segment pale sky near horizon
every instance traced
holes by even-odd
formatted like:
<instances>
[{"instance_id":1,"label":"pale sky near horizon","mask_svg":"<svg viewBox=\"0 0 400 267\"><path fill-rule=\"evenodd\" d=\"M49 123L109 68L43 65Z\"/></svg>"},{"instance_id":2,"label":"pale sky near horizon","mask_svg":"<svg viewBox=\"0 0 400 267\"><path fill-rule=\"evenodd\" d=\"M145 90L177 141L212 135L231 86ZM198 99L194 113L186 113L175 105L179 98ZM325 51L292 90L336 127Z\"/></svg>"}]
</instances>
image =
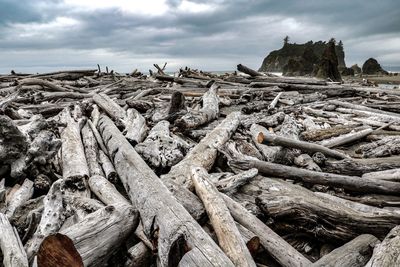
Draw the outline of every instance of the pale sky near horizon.
<instances>
[{"instance_id":1,"label":"pale sky near horizon","mask_svg":"<svg viewBox=\"0 0 400 267\"><path fill-rule=\"evenodd\" d=\"M19 72L39 72L78 68L92 68L99 64L121 72L129 72L136 68L145 72L155 63L161 64L168 62L167 70L172 71L185 66L207 70L232 70L239 62L256 69L260 66L263 59L269 52L281 47L284 36L289 35L291 42L302 43L308 41L328 40L332 37L343 41L346 55L345 61L348 66L356 63L360 65L370 57L374 57L384 66L400 66L400 1L396 0L373 1L369 0L337 0L333 1L303 0L264 1L260 0L148 0L144 1L114 0L0 0L0 73L8 73L12 70Z\"/></svg>"}]
</instances>

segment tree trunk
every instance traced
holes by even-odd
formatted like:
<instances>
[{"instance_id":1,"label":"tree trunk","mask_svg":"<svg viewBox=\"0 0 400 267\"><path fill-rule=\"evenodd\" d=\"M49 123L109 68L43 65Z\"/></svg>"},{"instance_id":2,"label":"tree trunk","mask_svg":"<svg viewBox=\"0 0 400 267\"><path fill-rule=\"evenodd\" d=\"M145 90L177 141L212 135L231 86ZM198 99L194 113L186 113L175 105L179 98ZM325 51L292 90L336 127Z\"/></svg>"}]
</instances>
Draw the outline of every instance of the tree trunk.
<instances>
[{"instance_id":1,"label":"tree trunk","mask_svg":"<svg viewBox=\"0 0 400 267\"><path fill-rule=\"evenodd\" d=\"M365 267L383 267L400 266L400 226L396 226L390 231L381 244L377 245L374 250L371 258Z\"/></svg>"},{"instance_id":2,"label":"tree trunk","mask_svg":"<svg viewBox=\"0 0 400 267\"><path fill-rule=\"evenodd\" d=\"M378 245L380 241L372 235L367 234L363 234L355 238L344 245L334 250L328 254L324 256L316 262L311 265L313 267L363 267L368 261L372 257L373 248Z\"/></svg>"},{"instance_id":3,"label":"tree trunk","mask_svg":"<svg viewBox=\"0 0 400 267\"><path fill-rule=\"evenodd\" d=\"M201 125L205 124L217 118L219 113L219 99L217 93L219 86L214 83L209 90L209 91L204 94L202 100L203 100L203 104L202 108L198 111L193 111L195 110L190 111L186 114L180 118L175 121L175 126L179 128L182 131L196 128Z\"/></svg>"},{"instance_id":4,"label":"tree trunk","mask_svg":"<svg viewBox=\"0 0 400 267\"><path fill-rule=\"evenodd\" d=\"M32 261L35 255L38 250L40 245L45 237L52 234L56 233L61 227L65 219L65 212L63 204L63 194L61 190L61 186L62 180L57 180L59 181L54 182L52 186L46 196L44 200L44 208L40 222L32 238L25 244L25 248L29 261Z\"/></svg>"},{"instance_id":5,"label":"tree trunk","mask_svg":"<svg viewBox=\"0 0 400 267\"><path fill-rule=\"evenodd\" d=\"M247 160L236 161L231 161L229 165L241 169L257 168L261 174L282 178L298 180L309 183L327 185L337 187L341 187L350 191L356 192L373 193L378 193L398 195L400 194L400 185L399 183L384 181L378 181L370 179L365 179L360 177L340 175L336 174L319 172L292 167L263 161Z\"/></svg>"},{"instance_id":6,"label":"tree trunk","mask_svg":"<svg viewBox=\"0 0 400 267\"><path fill-rule=\"evenodd\" d=\"M232 261L235 266L256 266L252 257L243 240L239 231L236 227L235 223L228 210L223 200L220 196L217 189L215 187L207 178L208 174L204 168L192 168L192 178L195 188L197 194L203 202L214 230L216 233L220 247Z\"/></svg>"},{"instance_id":7,"label":"tree trunk","mask_svg":"<svg viewBox=\"0 0 400 267\"><path fill-rule=\"evenodd\" d=\"M332 196L329 197L324 194L316 194L300 186L287 183L283 181L263 177L259 179L252 181L249 186L244 186L241 191L256 196L256 202L266 214L278 221L296 225L297 231L305 231L317 237L323 239L327 238L335 242L339 242L348 241L360 234L368 233L375 235L379 238L384 236L391 228L400 223L400 214L397 212L364 205ZM258 192L253 192L252 187L257 187Z\"/></svg>"},{"instance_id":8,"label":"tree trunk","mask_svg":"<svg viewBox=\"0 0 400 267\"><path fill-rule=\"evenodd\" d=\"M202 167L209 171L217 158L217 148L222 146L236 130L239 124L240 114L239 112L234 112L230 114L216 127L193 148L189 152L182 161L172 167L168 174L161 176L162 181L166 181L171 180L190 189L193 189L193 184L190 178L191 167Z\"/></svg>"},{"instance_id":9,"label":"tree trunk","mask_svg":"<svg viewBox=\"0 0 400 267\"><path fill-rule=\"evenodd\" d=\"M98 124L104 140L108 140L107 145L110 155L113 155L113 159L117 171L132 202L140 213L145 233L158 247L158 263L162 266L168 266L181 264L187 266L195 266L196 263L202 266L234 266L226 256L190 215L181 204L180 205L160 180L141 158L108 117L102 116ZM188 246L191 250L187 251ZM141 189L139 192L137 188Z\"/></svg>"},{"instance_id":10,"label":"tree trunk","mask_svg":"<svg viewBox=\"0 0 400 267\"><path fill-rule=\"evenodd\" d=\"M227 196L221 193L221 197L222 196L234 219L243 226L258 236L263 247L270 253L272 257L276 260L284 267L289 267L310 266L311 262L267 226L255 216L248 212L247 209L242 206Z\"/></svg>"},{"instance_id":11,"label":"tree trunk","mask_svg":"<svg viewBox=\"0 0 400 267\"><path fill-rule=\"evenodd\" d=\"M1 231L0 238L0 246L3 259L3 263L4 267L29 267L27 256L22 244L22 243L16 230L10 223L7 218L4 214L0 213L0 227Z\"/></svg>"},{"instance_id":12,"label":"tree trunk","mask_svg":"<svg viewBox=\"0 0 400 267\"><path fill-rule=\"evenodd\" d=\"M17 191L13 194L11 199L8 201L7 206L5 213L7 216L7 218L11 218L15 211L17 207L21 205L28 200L33 196L33 185L34 183L28 179L25 179L24 183L19 187Z\"/></svg>"},{"instance_id":13,"label":"tree trunk","mask_svg":"<svg viewBox=\"0 0 400 267\"><path fill-rule=\"evenodd\" d=\"M362 178L373 179L391 181L396 182L400 182L400 169L398 168L396 169L391 169L383 171L374 172L366 173L362 175Z\"/></svg>"},{"instance_id":14,"label":"tree trunk","mask_svg":"<svg viewBox=\"0 0 400 267\"><path fill-rule=\"evenodd\" d=\"M145 118L136 110L132 108L127 110L126 115L127 113L125 120L124 118L125 126L124 134L128 141L133 145L135 145L142 142L145 138L147 134L148 130L147 124Z\"/></svg>"},{"instance_id":15,"label":"tree trunk","mask_svg":"<svg viewBox=\"0 0 400 267\"><path fill-rule=\"evenodd\" d=\"M66 239L72 241L74 248L81 258L82 265L87 266L106 266L109 257L137 226L139 216L132 206L123 204L110 205L86 216L82 221L63 230L56 235L45 238L38 252L38 266L57 266L53 264L65 257L69 258L72 253L59 244ZM73 252L72 255L77 254Z\"/></svg>"},{"instance_id":16,"label":"tree trunk","mask_svg":"<svg viewBox=\"0 0 400 267\"><path fill-rule=\"evenodd\" d=\"M341 159L348 158L348 156L344 154L317 144L300 141L287 138L280 136L273 135L261 132L259 132L258 137L258 142L263 144L267 144L278 145L289 148L294 148L299 149L303 151L314 153L316 152L320 152L328 156Z\"/></svg>"}]
</instances>

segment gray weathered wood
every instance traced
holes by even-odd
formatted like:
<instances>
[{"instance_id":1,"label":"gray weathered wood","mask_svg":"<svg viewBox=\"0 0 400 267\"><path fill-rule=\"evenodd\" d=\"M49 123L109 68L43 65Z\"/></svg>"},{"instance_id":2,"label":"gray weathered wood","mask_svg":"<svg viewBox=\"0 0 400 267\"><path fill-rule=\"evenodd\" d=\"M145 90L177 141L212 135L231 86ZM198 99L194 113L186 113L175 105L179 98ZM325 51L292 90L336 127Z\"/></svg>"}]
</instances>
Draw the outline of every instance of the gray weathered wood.
<instances>
[{"instance_id":1,"label":"gray weathered wood","mask_svg":"<svg viewBox=\"0 0 400 267\"><path fill-rule=\"evenodd\" d=\"M221 195L235 220L258 236L262 245L271 255L274 259L278 261L281 265L285 267L289 267L310 266L311 262L289 244L286 241L273 231L255 216L248 212L247 209L242 206L227 196L221 193Z\"/></svg>"},{"instance_id":2,"label":"gray weathered wood","mask_svg":"<svg viewBox=\"0 0 400 267\"><path fill-rule=\"evenodd\" d=\"M198 264L202 266L234 266L229 259L203 230L184 208L172 195L160 180L137 153L109 118L102 115L98 124L104 140L108 140L107 146L115 164L116 169L130 199L139 212L142 220L144 231L148 238L157 244L158 249L157 256L158 263L162 266L168 266L171 264L189 264L187 266L195 266L192 264ZM170 255L171 248L180 251L186 245L192 248L190 251ZM153 229L159 229L154 233Z\"/></svg>"},{"instance_id":3,"label":"gray weathered wood","mask_svg":"<svg viewBox=\"0 0 400 267\"><path fill-rule=\"evenodd\" d=\"M376 246L372 256L368 263L364 267L385 267L400 266L400 226L396 226L391 230L382 242L382 243Z\"/></svg>"},{"instance_id":4,"label":"gray weathered wood","mask_svg":"<svg viewBox=\"0 0 400 267\"><path fill-rule=\"evenodd\" d=\"M188 153L182 161L172 167L168 174L161 176L162 181L166 181L171 180L179 184L191 189L193 188L193 184L190 178L191 167L202 167L209 171L212 166L217 156L217 149L225 143L236 130L239 124L240 114L239 112L234 112L230 114L216 127L193 148Z\"/></svg>"},{"instance_id":5,"label":"gray weathered wood","mask_svg":"<svg viewBox=\"0 0 400 267\"><path fill-rule=\"evenodd\" d=\"M357 237L340 247L334 250L328 254L324 256L316 262L311 265L313 267L363 267L368 261L372 255L373 250L380 242L377 238L372 235L368 234L364 234Z\"/></svg>"},{"instance_id":6,"label":"gray weathered wood","mask_svg":"<svg viewBox=\"0 0 400 267\"><path fill-rule=\"evenodd\" d=\"M0 213L0 229L1 233L0 236L0 245L3 261L4 267L29 267L27 256L17 231L10 223L7 218L4 214Z\"/></svg>"},{"instance_id":7,"label":"gray weathered wood","mask_svg":"<svg viewBox=\"0 0 400 267\"><path fill-rule=\"evenodd\" d=\"M209 180L207 171L203 168L192 168L192 178L196 192L204 204L210 221L217 236L219 245L236 266L256 266L254 261L242 238L240 233L235 224L224 201L220 196L216 187Z\"/></svg>"}]
</instances>

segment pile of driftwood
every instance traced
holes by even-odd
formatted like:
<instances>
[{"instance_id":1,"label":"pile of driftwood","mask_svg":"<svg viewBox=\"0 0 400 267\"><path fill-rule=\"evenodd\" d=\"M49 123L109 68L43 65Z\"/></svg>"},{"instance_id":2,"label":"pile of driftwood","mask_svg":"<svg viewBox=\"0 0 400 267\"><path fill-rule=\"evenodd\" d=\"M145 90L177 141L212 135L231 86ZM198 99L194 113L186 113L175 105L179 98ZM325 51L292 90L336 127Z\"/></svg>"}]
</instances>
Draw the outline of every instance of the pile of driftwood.
<instances>
[{"instance_id":1,"label":"pile of driftwood","mask_svg":"<svg viewBox=\"0 0 400 267\"><path fill-rule=\"evenodd\" d=\"M163 68L155 65L157 70L146 76L136 71L129 75L93 70L65 71L34 75L14 73L0 76L0 233L1 258L5 266L339 266L400 266L400 185L400 91L333 83L309 78L286 78L263 74L239 64L237 73L218 75L187 68L174 75L166 75Z\"/></svg>"}]
</instances>

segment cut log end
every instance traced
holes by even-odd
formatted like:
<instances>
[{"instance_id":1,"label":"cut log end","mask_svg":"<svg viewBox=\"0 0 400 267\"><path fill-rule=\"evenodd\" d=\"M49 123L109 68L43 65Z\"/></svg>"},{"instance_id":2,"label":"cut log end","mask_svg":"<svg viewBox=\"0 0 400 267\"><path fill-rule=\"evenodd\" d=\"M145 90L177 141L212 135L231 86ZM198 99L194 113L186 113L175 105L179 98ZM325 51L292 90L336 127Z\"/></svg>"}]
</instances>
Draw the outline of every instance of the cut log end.
<instances>
[{"instance_id":1,"label":"cut log end","mask_svg":"<svg viewBox=\"0 0 400 267\"><path fill-rule=\"evenodd\" d=\"M52 267L56 266L63 267L71 267L69 266L83 267L84 265L81 257L74 245L72 240L68 236L64 235L58 233L53 235L46 237L40 246L37 256L37 262L38 266L45 267Z\"/></svg>"}]
</instances>

